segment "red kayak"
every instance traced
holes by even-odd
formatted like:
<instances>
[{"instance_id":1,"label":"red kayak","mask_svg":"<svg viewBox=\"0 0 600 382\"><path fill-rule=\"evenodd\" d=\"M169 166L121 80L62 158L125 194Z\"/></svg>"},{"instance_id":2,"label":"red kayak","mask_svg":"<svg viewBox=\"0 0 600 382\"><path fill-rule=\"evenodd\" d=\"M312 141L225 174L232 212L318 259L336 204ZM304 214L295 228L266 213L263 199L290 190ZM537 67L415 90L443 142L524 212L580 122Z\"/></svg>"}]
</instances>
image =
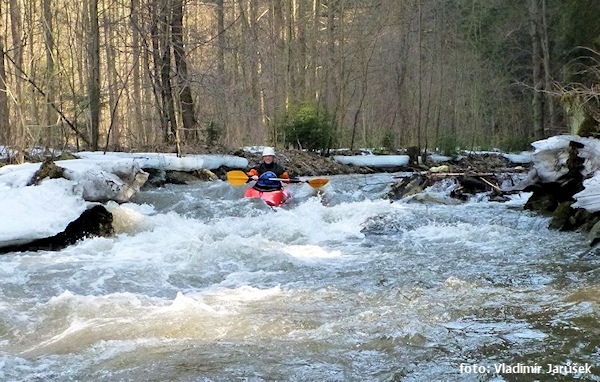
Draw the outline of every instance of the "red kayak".
<instances>
[{"instance_id":1,"label":"red kayak","mask_svg":"<svg viewBox=\"0 0 600 382\"><path fill-rule=\"evenodd\" d=\"M252 187L251 187L246 190L244 197L249 198L260 198L265 201L268 205L277 207L281 205L291 197L290 193L284 188L279 190L271 191L260 191Z\"/></svg>"}]
</instances>

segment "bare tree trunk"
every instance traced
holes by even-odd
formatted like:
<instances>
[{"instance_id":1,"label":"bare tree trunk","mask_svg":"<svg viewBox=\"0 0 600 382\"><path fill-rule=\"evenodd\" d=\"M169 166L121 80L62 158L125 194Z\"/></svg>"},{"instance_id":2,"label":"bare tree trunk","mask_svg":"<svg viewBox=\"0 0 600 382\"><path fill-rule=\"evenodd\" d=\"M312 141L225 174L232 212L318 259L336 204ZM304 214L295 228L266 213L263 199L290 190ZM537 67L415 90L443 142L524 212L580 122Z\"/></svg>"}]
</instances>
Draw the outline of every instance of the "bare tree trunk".
<instances>
[{"instance_id":1,"label":"bare tree trunk","mask_svg":"<svg viewBox=\"0 0 600 382\"><path fill-rule=\"evenodd\" d=\"M352 130L351 139L350 150L354 149L355 138L358 120L360 114L367 94L368 86L368 76L370 64L374 53L375 48L376 44L373 44L370 51L369 55L365 61L362 72L361 85L361 97L358 105L354 115Z\"/></svg>"},{"instance_id":2,"label":"bare tree trunk","mask_svg":"<svg viewBox=\"0 0 600 382\"><path fill-rule=\"evenodd\" d=\"M91 150L95 151L98 150L100 111L100 72L99 35L98 10L98 0L89 0L89 12L90 32L88 46L88 61L89 68L88 91L90 115L91 139Z\"/></svg>"},{"instance_id":3,"label":"bare tree trunk","mask_svg":"<svg viewBox=\"0 0 600 382\"><path fill-rule=\"evenodd\" d=\"M8 146L11 144L11 134L9 120L9 114L7 92L7 80L5 68L4 35L1 34L4 30L1 23L3 19L1 8L2 4L0 2L0 75L0 141L3 145Z\"/></svg>"},{"instance_id":4,"label":"bare tree trunk","mask_svg":"<svg viewBox=\"0 0 600 382\"><path fill-rule=\"evenodd\" d=\"M255 134L261 141L265 139L263 126L261 119L259 86L260 58L257 52L259 48L258 31L256 22L258 17L257 2L255 1L249 1L249 18L250 46L251 52L250 59L250 77L251 105L250 120L251 126L258 130Z\"/></svg>"},{"instance_id":5,"label":"bare tree trunk","mask_svg":"<svg viewBox=\"0 0 600 382\"><path fill-rule=\"evenodd\" d=\"M307 28L309 17L308 18L307 2L301 1L298 5L298 18L296 22L298 30L298 55L297 59L298 73L298 95L300 99L306 99L308 85L307 70L308 63L307 56L308 51L307 46Z\"/></svg>"},{"instance_id":6,"label":"bare tree trunk","mask_svg":"<svg viewBox=\"0 0 600 382\"><path fill-rule=\"evenodd\" d=\"M286 62L287 63L286 68L286 102L296 102L297 86L297 71L298 59L296 51L295 42L296 37L294 28L295 22L295 2L291 1L288 1L287 13L285 18L286 24L286 36L285 40L287 57Z\"/></svg>"},{"instance_id":7,"label":"bare tree trunk","mask_svg":"<svg viewBox=\"0 0 600 382\"><path fill-rule=\"evenodd\" d=\"M534 139L543 139L545 135L544 128L544 117L543 112L544 108L543 101L542 88L544 80L541 69L543 62L540 44L539 27L539 7L538 0L529 0L529 12L530 34L532 46L532 70L533 90L532 101L533 123L533 135Z\"/></svg>"},{"instance_id":8,"label":"bare tree trunk","mask_svg":"<svg viewBox=\"0 0 600 382\"><path fill-rule=\"evenodd\" d=\"M317 74L318 62L317 57L319 56L317 48L320 34L321 8L321 0L313 0L313 18L312 35L311 44L310 61L311 65L310 68L309 89L312 93L317 101L318 99L318 94L320 94L320 90L317 84Z\"/></svg>"},{"instance_id":9,"label":"bare tree trunk","mask_svg":"<svg viewBox=\"0 0 600 382\"><path fill-rule=\"evenodd\" d=\"M152 51L153 73L150 69L149 64L147 69L148 74L152 74L152 87L156 105L157 106L163 142L168 142L169 138L169 122L167 116L164 91L163 88L161 72L162 72L162 64L160 35L158 25L161 20L159 10L160 5L155 3L151 9L152 15L151 14L152 20L150 29L152 45Z\"/></svg>"},{"instance_id":10,"label":"bare tree trunk","mask_svg":"<svg viewBox=\"0 0 600 382\"><path fill-rule=\"evenodd\" d=\"M138 58L140 55L140 42L138 17L139 9L139 0L131 0L130 7L130 23L132 27L132 54L134 59L133 78L133 91L132 96L133 100L135 128L140 130L142 137L141 141L145 144L149 144L149 139L146 124L142 122L141 99L140 66Z\"/></svg>"},{"instance_id":11,"label":"bare tree trunk","mask_svg":"<svg viewBox=\"0 0 600 382\"><path fill-rule=\"evenodd\" d=\"M542 9L541 13L542 23L541 27L542 33L542 38L541 43L543 56L544 78L544 87L546 91L545 96L545 104L547 108L548 124L548 128L546 129L551 135L558 134L557 127L557 120L555 112L555 107L552 92L553 87L552 82L551 61L549 43L548 32L547 11L546 6L547 2L546 0L542 0Z\"/></svg>"},{"instance_id":12,"label":"bare tree trunk","mask_svg":"<svg viewBox=\"0 0 600 382\"><path fill-rule=\"evenodd\" d=\"M416 130L417 128L417 146L419 154L421 153L421 126L422 92L422 17L421 0L417 0L418 2L418 45L417 49L418 55L418 73L417 77L418 81L417 113Z\"/></svg>"},{"instance_id":13,"label":"bare tree trunk","mask_svg":"<svg viewBox=\"0 0 600 382\"><path fill-rule=\"evenodd\" d=\"M217 90L217 96L216 105L217 113L216 120L220 121L224 130L227 141L230 145L232 143L231 138L231 133L227 119L226 110L225 89L228 88L228 82L225 73L225 30L225 23L224 0L216 0L217 33L217 73L218 79L223 86L220 86Z\"/></svg>"},{"instance_id":14,"label":"bare tree trunk","mask_svg":"<svg viewBox=\"0 0 600 382\"><path fill-rule=\"evenodd\" d=\"M9 0L10 8L10 13L11 33L14 46L14 59L17 65L22 68L23 66L23 52L22 31L21 12L19 3L15 0ZM22 79L15 72L15 92L18 102L22 102Z\"/></svg>"},{"instance_id":15,"label":"bare tree trunk","mask_svg":"<svg viewBox=\"0 0 600 382\"><path fill-rule=\"evenodd\" d=\"M111 8L106 5L105 0L103 0L105 9L104 14L104 33L106 44L106 65L108 81L109 109L111 111L110 120L110 128L107 132L107 135L110 135L110 139L114 150L119 151L120 149L120 134L121 130L119 114L117 109L118 97L118 76L116 68L116 60L117 60L114 40L114 34L112 22L110 18L111 14ZM106 144L108 145L108 138Z\"/></svg>"},{"instance_id":16,"label":"bare tree trunk","mask_svg":"<svg viewBox=\"0 0 600 382\"><path fill-rule=\"evenodd\" d=\"M335 93L335 81L334 77L335 67L335 27L336 29L335 20L335 10L338 0L334 0L329 2L327 10L327 64L325 70L326 87L325 94L325 103L329 109L335 104L334 97Z\"/></svg>"},{"instance_id":17,"label":"bare tree trunk","mask_svg":"<svg viewBox=\"0 0 600 382\"><path fill-rule=\"evenodd\" d=\"M171 81L171 48L170 23L170 10L172 9L170 1L154 3L160 9L156 10L158 15L154 22L153 29L153 54L155 65L156 75L156 82L160 91L162 108L162 116L164 140L169 141L176 138L177 130L176 120Z\"/></svg>"},{"instance_id":18,"label":"bare tree trunk","mask_svg":"<svg viewBox=\"0 0 600 382\"><path fill-rule=\"evenodd\" d=\"M283 36L284 20L282 4L282 0L273 0L273 29L272 33L273 49L274 53L273 58L273 76L274 80L272 85L274 90L274 111L276 114L282 111L284 103L285 83L282 79L283 66L285 54L285 46Z\"/></svg>"},{"instance_id":19,"label":"bare tree trunk","mask_svg":"<svg viewBox=\"0 0 600 382\"><path fill-rule=\"evenodd\" d=\"M188 75L187 65L183 43L183 0L174 0L173 7L173 16L171 25L172 31L173 49L179 87L179 97L181 105L181 115L186 138L192 137L196 127L196 123L194 103L192 96Z\"/></svg>"},{"instance_id":20,"label":"bare tree trunk","mask_svg":"<svg viewBox=\"0 0 600 382\"><path fill-rule=\"evenodd\" d=\"M43 26L45 42L46 60L46 74L48 79L46 89L47 102L46 107L46 116L45 123L47 128L45 144L46 148L53 146L56 143L54 137L54 126L57 120L55 111L51 105L55 100L55 80L54 57L53 48L54 50L54 40L52 14L52 0L43 0L42 4L43 8Z\"/></svg>"},{"instance_id":21,"label":"bare tree trunk","mask_svg":"<svg viewBox=\"0 0 600 382\"><path fill-rule=\"evenodd\" d=\"M33 1L24 4L27 6L26 18L27 24L28 49L28 53L29 57L35 57L34 46L34 39L37 33L38 33L37 28L38 25L35 16L39 12L36 7L37 3ZM40 108L38 99L35 87L30 84L27 87L27 96L31 101L28 110L29 114L37 126L41 125ZM30 73L35 73L36 61L30 58L28 67Z\"/></svg>"},{"instance_id":22,"label":"bare tree trunk","mask_svg":"<svg viewBox=\"0 0 600 382\"><path fill-rule=\"evenodd\" d=\"M438 41L438 58L437 56L438 64L438 103L436 111L435 132L435 144L439 144L440 132L440 117L444 99L443 97L444 93L443 59L444 55L444 45L442 42L442 35L443 31L442 29L445 24L444 13L444 9L445 5L443 1L441 1L439 6L440 10L440 15L437 19L437 25L436 29Z\"/></svg>"}]
</instances>

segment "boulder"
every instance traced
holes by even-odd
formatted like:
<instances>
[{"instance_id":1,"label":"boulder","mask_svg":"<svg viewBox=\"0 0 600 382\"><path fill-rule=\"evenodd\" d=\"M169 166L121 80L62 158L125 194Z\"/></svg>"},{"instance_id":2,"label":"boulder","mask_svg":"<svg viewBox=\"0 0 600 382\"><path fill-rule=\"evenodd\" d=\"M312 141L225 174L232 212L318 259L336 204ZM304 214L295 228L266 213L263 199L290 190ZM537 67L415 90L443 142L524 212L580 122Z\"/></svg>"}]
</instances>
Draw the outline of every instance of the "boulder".
<instances>
[{"instance_id":1,"label":"boulder","mask_svg":"<svg viewBox=\"0 0 600 382\"><path fill-rule=\"evenodd\" d=\"M35 173L27 185L38 185L42 180L47 178L52 179L64 178L64 168L60 167L55 164L53 159L51 157L44 160L40 167Z\"/></svg>"},{"instance_id":2,"label":"boulder","mask_svg":"<svg viewBox=\"0 0 600 382\"><path fill-rule=\"evenodd\" d=\"M0 253L20 251L55 250L59 250L68 246L85 237L100 236L109 236L113 234L113 230L112 223L113 217L111 213L107 211L105 207L100 205L96 205L82 212L81 216L67 225L64 231L57 234L51 237L39 239L25 244L14 245L0 248Z\"/></svg>"},{"instance_id":3,"label":"boulder","mask_svg":"<svg viewBox=\"0 0 600 382\"><path fill-rule=\"evenodd\" d=\"M600 221L599 221L591 228L588 234L588 239L590 246L593 246L600 242Z\"/></svg>"},{"instance_id":4,"label":"boulder","mask_svg":"<svg viewBox=\"0 0 600 382\"><path fill-rule=\"evenodd\" d=\"M560 202L555 209L552 214L552 219L549 225L552 229L566 230L571 229L575 222L569 219L574 214L574 210L571 207L572 202Z\"/></svg>"},{"instance_id":5,"label":"boulder","mask_svg":"<svg viewBox=\"0 0 600 382\"><path fill-rule=\"evenodd\" d=\"M142 169L149 174L149 176L146 184L144 185L147 186L159 187L163 185L167 182L166 174L166 171L162 169L146 168Z\"/></svg>"},{"instance_id":6,"label":"boulder","mask_svg":"<svg viewBox=\"0 0 600 382\"><path fill-rule=\"evenodd\" d=\"M186 184L199 181L198 177L192 173L181 171L166 171L166 182L176 184Z\"/></svg>"}]
</instances>

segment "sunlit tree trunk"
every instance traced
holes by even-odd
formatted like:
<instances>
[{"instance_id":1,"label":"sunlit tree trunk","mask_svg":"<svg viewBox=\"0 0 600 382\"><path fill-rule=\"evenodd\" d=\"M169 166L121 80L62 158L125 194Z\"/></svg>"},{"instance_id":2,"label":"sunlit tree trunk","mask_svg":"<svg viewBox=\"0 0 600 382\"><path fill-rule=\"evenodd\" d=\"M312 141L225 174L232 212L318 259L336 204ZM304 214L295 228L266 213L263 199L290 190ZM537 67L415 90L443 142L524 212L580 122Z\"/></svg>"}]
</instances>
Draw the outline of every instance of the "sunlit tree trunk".
<instances>
[{"instance_id":1,"label":"sunlit tree trunk","mask_svg":"<svg viewBox=\"0 0 600 382\"><path fill-rule=\"evenodd\" d=\"M23 112L24 108L23 89L23 81L17 70L14 71L15 96L16 100L15 105L16 111L16 119L11 134L12 145L16 148L18 152L16 162L22 163L24 159L25 139L25 124ZM23 68L23 35L22 37L23 24L21 20L21 8L18 0L10 0L10 14L11 32L14 48L14 54L13 58L16 64L19 68Z\"/></svg>"},{"instance_id":2,"label":"sunlit tree trunk","mask_svg":"<svg viewBox=\"0 0 600 382\"><path fill-rule=\"evenodd\" d=\"M23 68L23 44L21 14L20 6L17 0L9 0L10 8L10 20L11 32L14 48L14 53L13 57L15 64L21 68ZM15 71L15 94L18 102L22 102L22 79Z\"/></svg>"},{"instance_id":3,"label":"sunlit tree trunk","mask_svg":"<svg viewBox=\"0 0 600 382\"><path fill-rule=\"evenodd\" d=\"M3 18L2 11L2 5L0 2L0 134L1 144L8 146L11 142L10 132L8 103L7 92L7 80L5 68L5 60L4 35L2 34L4 30L2 23Z\"/></svg>"},{"instance_id":4,"label":"sunlit tree trunk","mask_svg":"<svg viewBox=\"0 0 600 382\"><path fill-rule=\"evenodd\" d=\"M99 33L98 10L98 0L89 0L89 21L90 25L88 47L88 61L89 69L88 87L89 109L90 110L91 148L93 151L98 150L100 111L100 61L99 42L100 38Z\"/></svg>"},{"instance_id":5,"label":"sunlit tree trunk","mask_svg":"<svg viewBox=\"0 0 600 382\"><path fill-rule=\"evenodd\" d=\"M225 37L225 21L224 0L216 0L217 36L217 75L218 79L223 86L221 86L217 89L216 110L216 118L221 124L224 130L227 143L232 144L232 133L227 118L225 94L229 84L226 77L225 68L225 46L226 42Z\"/></svg>"},{"instance_id":6,"label":"sunlit tree trunk","mask_svg":"<svg viewBox=\"0 0 600 382\"><path fill-rule=\"evenodd\" d=\"M172 31L173 50L177 74L177 80L179 87L179 98L181 106L181 115L186 138L192 137L196 128L196 123L194 103L191 92L190 85L183 41L183 0L174 0L173 4Z\"/></svg>"},{"instance_id":7,"label":"sunlit tree trunk","mask_svg":"<svg viewBox=\"0 0 600 382\"><path fill-rule=\"evenodd\" d=\"M106 55L106 68L108 81L108 89L110 117L110 127L107 133L110 135L110 140L112 143L113 149L118 151L120 147L121 130L119 114L117 106L118 104L119 81L116 66L117 57L116 53L114 37L114 27L112 17L113 8L107 6L104 0L103 0L104 32ZM106 142L108 145L108 136Z\"/></svg>"},{"instance_id":8,"label":"sunlit tree trunk","mask_svg":"<svg viewBox=\"0 0 600 382\"><path fill-rule=\"evenodd\" d=\"M46 93L46 107L45 124L47 128L45 143L46 149L56 144L55 139L55 124L57 120L55 111L51 105L51 104L55 102L55 78L54 41L54 37L52 13L52 0L43 0L42 3L43 9L42 16L42 20L44 35L46 58L46 71L47 81L45 93Z\"/></svg>"},{"instance_id":9,"label":"sunlit tree trunk","mask_svg":"<svg viewBox=\"0 0 600 382\"><path fill-rule=\"evenodd\" d=\"M140 55L140 39L138 15L139 13L139 0L131 0L130 5L130 23L132 30L132 41L133 69L132 77L133 87L132 98L133 102L134 112L133 120L135 129L141 133L141 141L145 144L149 144L149 138L146 124L142 121L141 98L141 82L140 63L139 59Z\"/></svg>"},{"instance_id":10,"label":"sunlit tree trunk","mask_svg":"<svg viewBox=\"0 0 600 382\"><path fill-rule=\"evenodd\" d=\"M313 22L311 34L310 51L310 63L309 67L310 73L308 89L309 89L316 100L318 100L320 92L319 86L317 85L318 53L318 43L320 35L321 9L322 7L321 0L313 0Z\"/></svg>"}]
</instances>

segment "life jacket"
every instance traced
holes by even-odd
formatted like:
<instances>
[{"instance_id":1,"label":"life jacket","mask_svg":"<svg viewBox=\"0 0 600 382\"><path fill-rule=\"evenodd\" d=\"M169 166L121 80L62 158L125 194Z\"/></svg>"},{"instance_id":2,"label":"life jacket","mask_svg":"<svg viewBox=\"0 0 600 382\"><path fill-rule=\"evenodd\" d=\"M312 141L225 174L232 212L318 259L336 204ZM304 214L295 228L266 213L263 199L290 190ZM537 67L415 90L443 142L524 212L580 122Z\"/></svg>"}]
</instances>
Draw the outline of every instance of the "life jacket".
<instances>
[{"instance_id":1,"label":"life jacket","mask_svg":"<svg viewBox=\"0 0 600 382\"><path fill-rule=\"evenodd\" d=\"M260 175L258 180L256 184L258 190L259 189L265 189L265 190L269 189L276 190L281 188L281 182L276 180L270 180L270 178L277 178L277 176L274 172L270 171L267 171Z\"/></svg>"}]
</instances>

